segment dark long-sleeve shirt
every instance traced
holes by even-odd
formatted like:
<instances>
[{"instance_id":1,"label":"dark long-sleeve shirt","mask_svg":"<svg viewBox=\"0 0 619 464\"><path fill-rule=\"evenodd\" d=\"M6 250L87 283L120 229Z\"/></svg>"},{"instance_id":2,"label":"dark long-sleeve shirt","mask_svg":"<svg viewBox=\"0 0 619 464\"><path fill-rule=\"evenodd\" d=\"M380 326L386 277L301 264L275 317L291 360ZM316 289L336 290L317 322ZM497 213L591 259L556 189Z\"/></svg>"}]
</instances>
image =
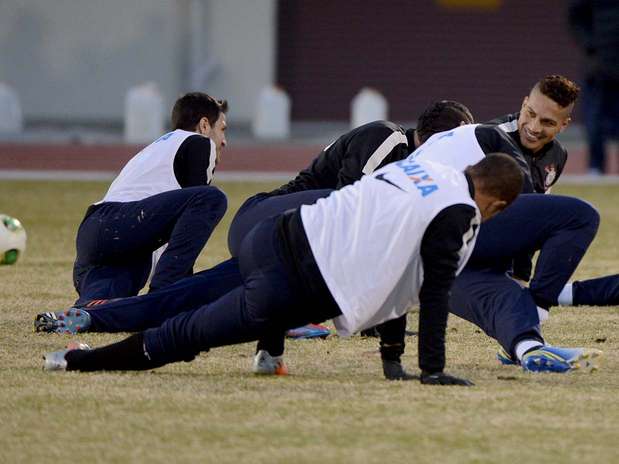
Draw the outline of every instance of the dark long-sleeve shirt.
<instances>
[{"instance_id":1,"label":"dark long-sleeve shirt","mask_svg":"<svg viewBox=\"0 0 619 464\"><path fill-rule=\"evenodd\" d=\"M197 134L186 138L182 143L176 153L173 164L174 174L179 184L182 188L196 186L208 185L212 180L216 162L216 157L215 148L209 138Z\"/></svg>"},{"instance_id":2,"label":"dark long-sleeve shirt","mask_svg":"<svg viewBox=\"0 0 619 464\"><path fill-rule=\"evenodd\" d=\"M308 167L300 172L294 179L270 193L274 195L281 195L300 191L316 189L339 189L356 181L362 177L389 163L403 159L414 149L413 136L413 130L406 131L398 125L388 121L375 121L356 128L344 134L324 149L312 162Z\"/></svg>"}]
</instances>

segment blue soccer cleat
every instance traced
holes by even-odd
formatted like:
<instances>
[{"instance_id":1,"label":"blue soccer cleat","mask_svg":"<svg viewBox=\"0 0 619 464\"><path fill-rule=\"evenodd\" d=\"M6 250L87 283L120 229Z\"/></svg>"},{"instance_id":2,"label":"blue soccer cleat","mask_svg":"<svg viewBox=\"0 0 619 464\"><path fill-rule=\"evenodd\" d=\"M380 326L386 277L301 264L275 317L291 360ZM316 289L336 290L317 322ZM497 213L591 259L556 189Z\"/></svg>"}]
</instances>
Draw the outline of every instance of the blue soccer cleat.
<instances>
[{"instance_id":1,"label":"blue soccer cleat","mask_svg":"<svg viewBox=\"0 0 619 464\"><path fill-rule=\"evenodd\" d=\"M600 350L595 349L577 348L564 348L552 346L545 346L526 352L522 359L521 364L524 370L528 372L544 372L563 373L575 370L581 370L587 372L591 372L598 369L602 354Z\"/></svg>"},{"instance_id":2,"label":"blue soccer cleat","mask_svg":"<svg viewBox=\"0 0 619 464\"><path fill-rule=\"evenodd\" d=\"M88 312L82 309L76 308L72 308L62 311L41 313L36 316L34 322L34 328L35 332L43 332L65 334L74 334L87 331L91 324L91 318Z\"/></svg>"},{"instance_id":3,"label":"blue soccer cleat","mask_svg":"<svg viewBox=\"0 0 619 464\"><path fill-rule=\"evenodd\" d=\"M316 324L310 324L286 331L286 335L288 338L299 339L324 338L328 337L330 334L330 330L326 327L322 325Z\"/></svg>"}]
</instances>

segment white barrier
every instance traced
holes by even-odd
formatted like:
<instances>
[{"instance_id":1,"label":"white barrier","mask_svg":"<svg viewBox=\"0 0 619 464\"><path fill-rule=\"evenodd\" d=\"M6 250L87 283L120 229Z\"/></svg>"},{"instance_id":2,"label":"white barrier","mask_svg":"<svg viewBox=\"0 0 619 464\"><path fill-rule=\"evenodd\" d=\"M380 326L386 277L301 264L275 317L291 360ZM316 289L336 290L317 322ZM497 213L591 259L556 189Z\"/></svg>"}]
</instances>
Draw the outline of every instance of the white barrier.
<instances>
[{"instance_id":1,"label":"white barrier","mask_svg":"<svg viewBox=\"0 0 619 464\"><path fill-rule=\"evenodd\" d=\"M154 82L147 82L131 88L127 91L125 102L125 124L124 137L126 142L136 144L149 143L161 135L164 130L164 107L163 98L157 86Z\"/></svg>"},{"instance_id":2,"label":"white barrier","mask_svg":"<svg viewBox=\"0 0 619 464\"><path fill-rule=\"evenodd\" d=\"M0 82L0 132L5 133L20 133L23 129L23 117L22 110L17 92L7 84Z\"/></svg>"},{"instance_id":3,"label":"white barrier","mask_svg":"<svg viewBox=\"0 0 619 464\"><path fill-rule=\"evenodd\" d=\"M258 97L256 111L252 125L253 135L258 138L277 139L284 139L290 136L290 111L291 107L290 98L284 90L275 86L268 86L262 89Z\"/></svg>"},{"instance_id":4,"label":"white barrier","mask_svg":"<svg viewBox=\"0 0 619 464\"><path fill-rule=\"evenodd\" d=\"M388 105L387 101L383 95L373 88L365 87L354 97L351 103L351 128L355 128L364 124L377 120L386 120L388 117Z\"/></svg>"}]
</instances>

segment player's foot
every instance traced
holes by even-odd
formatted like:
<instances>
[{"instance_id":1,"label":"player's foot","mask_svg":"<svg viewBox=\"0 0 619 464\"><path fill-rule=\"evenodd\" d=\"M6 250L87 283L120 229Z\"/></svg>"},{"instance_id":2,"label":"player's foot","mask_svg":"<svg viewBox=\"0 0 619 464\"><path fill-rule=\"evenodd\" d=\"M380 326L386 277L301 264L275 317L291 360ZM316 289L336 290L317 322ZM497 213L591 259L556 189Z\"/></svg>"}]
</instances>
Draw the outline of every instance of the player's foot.
<instances>
[{"instance_id":1,"label":"player's foot","mask_svg":"<svg viewBox=\"0 0 619 464\"><path fill-rule=\"evenodd\" d=\"M73 350L89 350L91 349L86 343L72 342L67 345L66 349L58 351L47 353L43 356L44 362L43 369L49 371L56 371L61 370L63 371L67 369L67 362L65 358L66 353Z\"/></svg>"},{"instance_id":2,"label":"player's foot","mask_svg":"<svg viewBox=\"0 0 619 464\"><path fill-rule=\"evenodd\" d=\"M530 372L548 372L563 373L574 370L581 370L587 372L591 372L597 370L601 361L602 351L596 349L578 348L564 348L552 346L544 346L525 353L522 359L521 364L524 370Z\"/></svg>"},{"instance_id":3,"label":"player's foot","mask_svg":"<svg viewBox=\"0 0 619 464\"><path fill-rule=\"evenodd\" d=\"M277 356L272 356L265 350L259 350L254 358L252 371L256 374L263 375L288 375L288 369L283 359L283 355Z\"/></svg>"},{"instance_id":4,"label":"player's foot","mask_svg":"<svg viewBox=\"0 0 619 464\"><path fill-rule=\"evenodd\" d=\"M499 351L497 352L496 356L498 361L503 365L515 365L517 364L505 350L501 347Z\"/></svg>"},{"instance_id":5,"label":"player's foot","mask_svg":"<svg viewBox=\"0 0 619 464\"><path fill-rule=\"evenodd\" d=\"M310 324L286 331L286 335L288 338L299 339L324 338L328 337L330 334L330 330L325 326L317 324Z\"/></svg>"},{"instance_id":6,"label":"player's foot","mask_svg":"<svg viewBox=\"0 0 619 464\"><path fill-rule=\"evenodd\" d=\"M400 380L404 381L413 380L418 380L421 378L419 376L410 374L404 369L400 361L391 360L387 360L383 359L382 361L384 377L388 380Z\"/></svg>"},{"instance_id":7,"label":"player's foot","mask_svg":"<svg viewBox=\"0 0 619 464\"><path fill-rule=\"evenodd\" d=\"M63 311L40 313L35 317L34 324L34 328L35 332L44 332L66 334L74 334L87 331L91 324L91 318L87 311L76 308L71 308Z\"/></svg>"}]
</instances>

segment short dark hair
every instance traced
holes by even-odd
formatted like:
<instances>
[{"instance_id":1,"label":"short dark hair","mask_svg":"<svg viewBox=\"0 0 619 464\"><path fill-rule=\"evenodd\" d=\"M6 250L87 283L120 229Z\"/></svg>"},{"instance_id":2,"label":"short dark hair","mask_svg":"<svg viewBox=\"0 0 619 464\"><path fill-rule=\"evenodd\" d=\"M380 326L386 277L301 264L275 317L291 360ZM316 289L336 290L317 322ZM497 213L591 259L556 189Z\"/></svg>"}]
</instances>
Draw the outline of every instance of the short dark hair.
<instances>
[{"instance_id":1,"label":"short dark hair","mask_svg":"<svg viewBox=\"0 0 619 464\"><path fill-rule=\"evenodd\" d=\"M177 99L172 110L171 118L173 130L180 129L190 131L194 131L196 126L203 117L207 118L212 127L215 124L222 112L225 113L228 108L227 100L217 100L205 93L199 92L192 92L184 95Z\"/></svg>"},{"instance_id":2,"label":"short dark hair","mask_svg":"<svg viewBox=\"0 0 619 464\"><path fill-rule=\"evenodd\" d=\"M416 130L420 143L424 143L429 138L436 133L449 130L459 126L463 122L470 124L474 123L474 119L470 110L463 104L459 102L450 100L442 100L434 103L425 109L418 119Z\"/></svg>"},{"instance_id":3,"label":"short dark hair","mask_svg":"<svg viewBox=\"0 0 619 464\"><path fill-rule=\"evenodd\" d=\"M580 88L576 83L565 77L560 75L547 75L537 82L533 88L533 89L537 88L541 93L555 102L563 108L565 108L574 103L578 97L580 92Z\"/></svg>"},{"instance_id":4,"label":"short dark hair","mask_svg":"<svg viewBox=\"0 0 619 464\"><path fill-rule=\"evenodd\" d=\"M465 172L473 178L482 192L488 195L507 202L508 205L512 203L522 190L524 179L524 175L522 169L512 157L503 153L490 153L476 164L466 168Z\"/></svg>"}]
</instances>

